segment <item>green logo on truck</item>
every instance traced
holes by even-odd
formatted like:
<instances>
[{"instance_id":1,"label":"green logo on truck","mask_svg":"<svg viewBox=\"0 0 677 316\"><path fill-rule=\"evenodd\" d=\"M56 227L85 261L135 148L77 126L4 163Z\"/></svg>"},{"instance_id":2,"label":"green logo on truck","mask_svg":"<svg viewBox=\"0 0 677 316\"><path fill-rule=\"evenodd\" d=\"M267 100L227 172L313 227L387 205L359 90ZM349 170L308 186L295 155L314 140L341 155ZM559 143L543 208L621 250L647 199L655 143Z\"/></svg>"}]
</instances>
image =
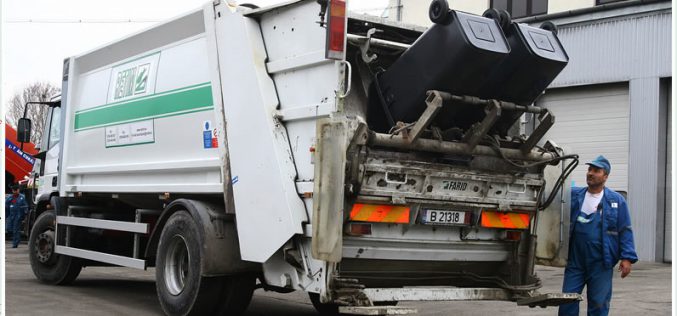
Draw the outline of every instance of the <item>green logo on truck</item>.
<instances>
[{"instance_id":1,"label":"green logo on truck","mask_svg":"<svg viewBox=\"0 0 677 316\"><path fill-rule=\"evenodd\" d=\"M141 65L126 69L119 72L118 71L114 95L115 100L146 92L149 72L150 64Z\"/></svg>"}]
</instances>

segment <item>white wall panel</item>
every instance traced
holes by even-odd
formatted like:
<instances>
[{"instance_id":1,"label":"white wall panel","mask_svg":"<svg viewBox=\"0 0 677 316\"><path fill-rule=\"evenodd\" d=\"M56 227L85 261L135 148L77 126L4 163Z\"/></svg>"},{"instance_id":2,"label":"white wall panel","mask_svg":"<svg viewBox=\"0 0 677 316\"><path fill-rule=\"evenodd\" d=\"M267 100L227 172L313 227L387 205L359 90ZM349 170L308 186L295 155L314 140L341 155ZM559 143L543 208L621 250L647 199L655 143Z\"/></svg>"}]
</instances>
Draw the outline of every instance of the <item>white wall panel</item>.
<instances>
[{"instance_id":1,"label":"white wall panel","mask_svg":"<svg viewBox=\"0 0 677 316\"><path fill-rule=\"evenodd\" d=\"M537 105L547 107L555 115L555 124L544 138L552 140L561 146L565 146L575 153L580 155L580 164L572 174L570 180L574 181L576 186L586 186L585 175L587 167L584 163L589 161L601 154L608 158L612 165L612 171L607 184L611 189L627 191L628 187L629 115L629 98L627 85L622 85L600 86L560 89L551 89L537 101Z\"/></svg>"}]
</instances>

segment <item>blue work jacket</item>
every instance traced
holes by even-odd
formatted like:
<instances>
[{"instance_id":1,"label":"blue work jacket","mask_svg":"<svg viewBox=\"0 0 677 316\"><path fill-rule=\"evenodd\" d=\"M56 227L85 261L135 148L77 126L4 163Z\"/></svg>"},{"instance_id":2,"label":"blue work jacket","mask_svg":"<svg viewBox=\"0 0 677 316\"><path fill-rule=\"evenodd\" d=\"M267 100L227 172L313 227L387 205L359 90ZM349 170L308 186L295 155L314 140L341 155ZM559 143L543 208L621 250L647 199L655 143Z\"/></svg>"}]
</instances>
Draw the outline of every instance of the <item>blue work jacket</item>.
<instances>
[{"instance_id":1,"label":"blue work jacket","mask_svg":"<svg viewBox=\"0 0 677 316\"><path fill-rule=\"evenodd\" d=\"M610 189L605 187L603 197L600 203L601 205L603 252L604 267L609 269L614 267L618 261L624 259L634 263L638 260L635 249L634 240L627 203L623 197L618 193ZM577 221L576 219L581 212L581 208L587 191L587 187L574 187L571 191L570 234L570 246L572 243L571 239Z\"/></svg>"},{"instance_id":2,"label":"blue work jacket","mask_svg":"<svg viewBox=\"0 0 677 316\"><path fill-rule=\"evenodd\" d=\"M28 204L23 194L19 194L15 197L13 194L9 194L6 198L5 205L6 211L18 211L20 215L25 215L28 209Z\"/></svg>"}]
</instances>

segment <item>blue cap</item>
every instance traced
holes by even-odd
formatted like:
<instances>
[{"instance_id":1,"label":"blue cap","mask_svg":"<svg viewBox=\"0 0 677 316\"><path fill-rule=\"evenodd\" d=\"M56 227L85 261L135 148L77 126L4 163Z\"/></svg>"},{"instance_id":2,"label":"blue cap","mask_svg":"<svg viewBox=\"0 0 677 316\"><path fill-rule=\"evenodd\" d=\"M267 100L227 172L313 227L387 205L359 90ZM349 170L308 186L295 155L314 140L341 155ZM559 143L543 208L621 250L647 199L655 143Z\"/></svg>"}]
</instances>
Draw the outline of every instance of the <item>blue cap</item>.
<instances>
[{"instance_id":1,"label":"blue cap","mask_svg":"<svg viewBox=\"0 0 677 316\"><path fill-rule=\"evenodd\" d=\"M607 174L610 174L611 166L609 161L602 155L600 155L592 161L585 164L589 165L605 170Z\"/></svg>"}]
</instances>

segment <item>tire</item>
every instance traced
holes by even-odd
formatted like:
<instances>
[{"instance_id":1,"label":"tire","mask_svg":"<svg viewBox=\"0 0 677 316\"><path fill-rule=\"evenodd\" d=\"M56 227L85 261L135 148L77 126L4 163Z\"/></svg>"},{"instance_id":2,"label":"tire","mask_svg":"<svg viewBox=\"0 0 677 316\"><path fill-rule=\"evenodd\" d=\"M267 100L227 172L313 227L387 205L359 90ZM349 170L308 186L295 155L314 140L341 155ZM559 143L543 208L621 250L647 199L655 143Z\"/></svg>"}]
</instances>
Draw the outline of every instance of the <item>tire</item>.
<instances>
[{"instance_id":1,"label":"tire","mask_svg":"<svg viewBox=\"0 0 677 316\"><path fill-rule=\"evenodd\" d=\"M313 306L320 315L325 316L334 316L339 315L338 309L338 305L334 303L321 303L320 298L318 293L309 293L309 297Z\"/></svg>"},{"instance_id":2,"label":"tire","mask_svg":"<svg viewBox=\"0 0 677 316\"><path fill-rule=\"evenodd\" d=\"M186 210L180 210L170 216L162 231L157 251L156 272L156 288L159 301L164 312L168 315L213 315L219 306L219 297L222 291L221 277L202 277L201 263L203 254L201 250L202 240L197 223Z\"/></svg>"},{"instance_id":3,"label":"tire","mask_svg":"<svg viewBox=\"0 0 677 316\"><path fill-rule=\"evenodd\" d=\"M451 15L449 10L449 6L447 0L433 0L429 7L429 17L432 22L436 24L446 25L449 24Z\"/></svg>"},{"instance_id":4,"label":"tire","mask_svg":"<svg viewBox=\"0 0 677 316\"><path fill-rule=\"evenodd\" d=\"M247 308L251 301L256 283L256 279L254 276L245 275L241 276L231 276L219 277L222 288L220 298L220 304L218 307L216 315L226 315L230 316L241 315Z\"/></svg>"},{"instance_id":5,"label":"tire","mask_svg":"<svg viewBox=\"0 0 677 316\"><path fill-rule=\"evenodd\" d=\"M56 285L66 285L72 283L78 276L82 268L81 261L77 258L54 253L55 246L54 241L54 234L56 218L55 214L50 211L42 213L36 220L29 237L29 257L32 270L37 279L44 283Z\"/></svg>"}]
</instances>

